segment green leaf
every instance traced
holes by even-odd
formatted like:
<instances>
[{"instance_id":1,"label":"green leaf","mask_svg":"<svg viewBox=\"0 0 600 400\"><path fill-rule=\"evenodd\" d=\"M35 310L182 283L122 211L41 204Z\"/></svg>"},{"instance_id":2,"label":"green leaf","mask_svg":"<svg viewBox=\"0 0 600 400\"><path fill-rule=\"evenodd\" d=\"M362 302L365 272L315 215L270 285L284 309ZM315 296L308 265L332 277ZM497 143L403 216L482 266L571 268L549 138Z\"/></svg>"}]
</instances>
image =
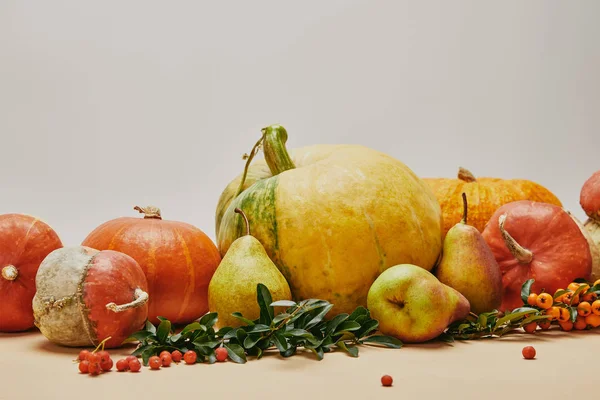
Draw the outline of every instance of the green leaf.
<instances>
[{"instance_id":1,"label":"green leaf","mask_svg":"<svg viewBox=\"0 0 600 400\"><path fill-rule=\"evenodd\" d=\"M149 358L155 355L157 355L157 351L155 347L153 345L142 352L141 355L142 361L144 366L147 366Z\"/></svg>"},{"instance_id":2,"label":"green leaf","mask_svg":"<svg viewBox=\"0 0 600 400\"><path fill-rule=\"evenodd\" d=\"M369 334L378 328L379 324L379 321L371 319L361 326L361 327L356 334L357 338L360 338Z\"/></svg>"},{"instance_id":3,"label":"green leaf","mask_svg":"<svg viewBox=\"0 0 600 400\"><path fill-rule=\"evenodd\" d=\"M324 356L323 348L319 347L316 348L308 346L305 348L307 348L314 353L318 360L322 360Z\"/></svg>"},{"instance_id":4,"label":"green leaf","mask_svg":"<svg viewBox=\"0 0 600 400\"><path fill-rule=\"evenodd\" d=\"M487 316L483 314L480 314L478 318L478 322L477 322L480 326L481 327L487 327Z\"/></svg>"},{"instance_id":5,"label":"green leaf","mask_svg":"<svg viewBox=\"0 0 600 400\"><path fill-rule=\"evenodd\" d=\"M290 314L288 313L281 313L277 315L276 315L273 320L272 322L275 324L279 324L282 321L290 316Z\"/></svg>"},{"instance_id":6,"label":"green leaf","mask_svg":"<svg viewBox=\"0 0 600 400\"><path fill-rule=\"evenodd\" d=\"M572 305L573 300L587 287L584 285L580 285L574 293L569 304L570 305Z\"/></svg>"},{"instance_id":7,"label":"green leaf","mask_svg":"<svg viewBox=\"0 0 600 400\"><path fill-rule=\"evenodd\" d=\"M282 357L286 357L284 358L290 357L296 353L296 348L295 346L291 346L284 352L280 353Z\"/></svg>"},{"instance_id":8,"label":"green leaf","mask_svg":"<svg viewBox=\"0 0 600 400\"><path fill-rule=\"evenodd\" d=\"M233 330L233 328L231 327L224 327L220 329L219 330L216 334L216 336L221 337L222 337L226 336L229 332Z\"/></svg>"},{"instance_id":9,"label":"green leaf","mask_svg":"<svg viewBox=\"0 0 600 400\"><path fill-rule=\"evenodd\" d=\"M570 313L570 321L574 323L575 323L576 319L578 314L577 309L576 307L568 307L568 309Z\"/></svg>"},{"instance_id":10,"label":"green leaf","mask_svg":"<svg viewBox=\"0 0 600 400\"><path fill-rule=\"evenodd\" d=\"M337 327L336 332L337 333L341 332L342 331L353 331L357 330L361 328L361 325L355 321L348 320L343 322Z\"/></svg>"},{"instance_id":11,"label":"green leaf","mask_svg":"<svg viewBox=\"0 0 600 400\"><path fill-rule=\"evenodd\" d=\"M201 326L199 322L193 322L193 323L186 325L180 333L183 335L187 334L187 333L196 331L202 329L202 324Z\"/></svg>"},{"instance_id":12,"label":"green leaf","mask_svg":"<svg viewBox=\"0 0 600 400\"><path fill-rule=\"evenodd\" d=\"M152 347L154 346L149 344L148 345L140 346L135 349L132 353L131 355L136 356L136 357L141 355L143 352Z\"/></svg>"},{"instance_id":13,"label":"green leaf","mask_svg":"<svg viewBox=\"0 0 600 400\"><path fill-rule=\"evenodd\" d=\"M291 330L284 332L284 336L287 337L295 337L307 339L310 343L315 344L319 343L318 342L314 335L307 331L303 329L291 329Z\"/></svg>"},{"instance_id":14,"label":"green leaf","mask_svg":"<svg viewBox=\"0 0 600 400\"><path fill-rule=\"evenodd\" d=\"M349 315L345 313L337 315L333 318L327 323L325 332L325 336L327 336L331 335L342 322L346 321L349 317Z\"/></svg>"},{"instance_id":15,"label":"green leaf","mask_svg":"<svg viewBox=\"0 0 600 400\"><path fill-rule=\"evenodd\" d=\"M528 314L536 313L539 311L535 309L530 309L524 311L508 313L497 321L494 327L494 329L496 329L505 323L510 322L512 322L523 317Z\"/></svg>"},{"instance_id":16,"label":"green leaf","mask_svg":"<svg viewBox=\"0 0 600 400\"><path fill-rule=\"evenodd\" d=\"M573 280L573 282L578 283L588 283L586 279L582 278L577 278Z\"/></svg>"},{"instance_id":17,"label":"green leaf","mask_svg":"<svg viewBox=\"0 0 600 400\"><path fill-rule=\"evenodd\" d=\"M244 317L243 316L240 312L235 312L231 314L234 317L240 320L246 324L246 325L250 326L254 325L254 322L251 320Z\"/></svg>"},{"instance_id":18,"label":"green leaf","mask_svg":"<svg viewBox=\"0 0 600 400\"><path fill-rule=\"evenodd\" d=\"M548 315L533 315L523 320L519 325L519 327L523 327L525 325L529 324L529 323L541 320L547 320L551 317Z\"/></svg>"},{"instance_id":19,"label":"green leaf","mask_svg":"<svg viewBox=\"0 0 600 400\"><path fill-rule=\"evenodd\" d=\"M225 346L228 352L229 358L233 361L240 364L244 364L247 361L244 349L239 345L230 343L225 344Z\"/></svg>"},{"instance_id":20,"label":"green leaf","mask_svg":"<svg viewBox=\"0 0 600 400\"><path fill-rule=\"evenodd\" d=\"M333 306L333 304L328 304L320 309L316 315L307 323L304 326L305 329L310 329L322 321L326 314L330 311Z\"/></svg>"},{"instance_id":21,"label":"green leaf","mask_svg":"<svg viewBox=\"0 0 600 400\"><path fill-rule=\"evenodd\" d=\"M263 355L263 350L259 347L257 347L257 356L256 354L257 359L261 359Z\"/></svg>"},{"instance_id":22,"label":"green leaf","mask_svg":"<svg viewBox=\"0 0 600 400\"><path fill-rule=\"evenodd\" d=\"M354 347L355 346L348 347L342 340L335 344L340 348L347 352L350 356L354 357L358 357L358 348Z\"/></svg>"},{"instance_id":23,"label":"green leaf","mask_svg":"<svg viewBox=\"0 0 600 400\"><path fill-rule=\"evenodd\" d=\"M153 334L156 334L156 327L148 320L147 320L145 325L145 329Z\"/></svg>"},{"instance_id":24,"label":"green leaf","mask_svg":"<svg viewBox=\"0 0 600 400\"><path fill-rule=\"evenodd\" d=\"M151 332L146 330L142 330L135 333L131 335L127 340L131 339L133 341L139 341L141 342L148 339L157 339L155 335Z\"/></svg>"},{"instance_id":25,"label":"green leaf","mask_svg":"<svg viewBox=\"0 0 600 400\"><path fill-rule=\"evenodd\" d=\"M224 340L227 340L232 338L237 337L237 331L241 329L239 328L234 328L236 329L232 329L228 331L227 332L223 337Z\"/></svg>"},{"instance_id":26,"label":"green leaf","mask_svg":"<svg viewBox=\"0 0 600 400\"><path fill-rule=\"evenodd\" d=\"M370 343L382 345L389 348L400 349L404 344L398 339L389 336L381 335L375 335L366 338L361 341L364 343Z\"/></svg>"},{"instance_id":27,"label":"green leaf","mask_svg":"<svg viewBox=\"0 0 600 400\"><path fill-rule=\"evenodd\" d=\"M369 314L369 311L365 308L361 306L360 306L356 308L348 318L348 320L353 321L357 319L360 316Z\"/></svg>"},{"instance_id":28,"label":"green leaf","mask_svg":"<svg viewBox=\"0 0 600 400\"><path fill-rule=\"evenodd\" d=\"M289 349L289 345L287 341L282 332L279 331L275 331L273 336L272 337L273 343L281 353L283 353Z\"/></svg>"},{"instance_id":29,"label":"green leaf","mask_svg":"<svg viewBox=\"0 0 600 400\"><path fill-rule=\"evenodd\" d=\"M531 287L535 280L533 279L529 279L522 285L521 292L521 298L524 304L527 304L527 300L531 292Z\"/></svg>"},{"instance_id":30,"label":"green leaf","mask_svg":"<svg viewBox=\"0 0 600 400\"><path fill-rule=\"evenodd\" d=\"M165 343L168 336L171 331L171 322L165 319L160 322L160 323L158 327L156 335L159 342L161 343Z\"/></svg>"},{"instance_id":31,"label":"green leaf","mask_svg":"<svg viewBox=\"0 0 600 400\"><path fill-rule=\"evenodd\" d=\"M261 340L261 336L259 335L249 335L244 339L243 346L244 348L249 349L253 347Z\"/></svg>"},{"instance_id":32,"label":"green leaf","mask_svg":"<svg viewBox=\"0 0 600 400\"><path fill-rule=\"evenodd\" d=\"M445 333L440 334L437 339L443 342L448 343L453 343L455 340L453 336L449 334L444 332Z\"/></svg>"},{"instance_id":33,"label":"green leaf","mask_svg":"<svg viewBox=\"0 0 600 400\"><path fill-rule=\"evenodd\" d=\"M257 286L257 300L260 310L260 323L266 325L270 325L273 319L274 315L274 309L269 305L273 302L272 299L271 294L266 286L260 283Z\"/></svg>"},{"instance_id":34,"label":"green leaf","mask_svg":"<svg viewBox=\"0 0 600 400\"><path fill-rule=\"evenodd\" d=\"M241 329L237 329L236 333L236 337L239 343L242 344L247 336L247 335L246 331L240 328Z\"/></svg>"},{"instance_id":35,"label":"green leaf","mask_svg":"<svg viewBox=\"0 0 600 400\"><path fill-rule=\"evenodd\" d=\"M558 291L554 294L553 299L556 299L561 296L568 292L568 290L566 290L562 289Z\"/></svg>"},{"instance_id":36,"label":"green leaf","mask_svg":"<svg viewBox=\"0 0 600 400\"><path fill-rule=\"evenodd\" d=\"M293 301L287 300L280 300L270 304L271 307L292 307L297 305L297 303Z\"/></svg>"},{"instance_id":37,"label":"green leaf","mask_svg":"<svg viewBox=\"0 0 600 400\"><path fill-rule=\"evenodd\" d=\"M208 328L214 326L218 320L218 313L214 312L212 312L204 315L199 321L200 324Z\"/></svg>"},{"instance_id":38,"label":"green leaf","mask_svg":"<svg viewBox=\"0 0 600 400\"><path fill-rule=\"evenodd\" d=\"M214 364L217 361L215 353L213 351L213 353L209 355L206 357L206 361L210 364Z\"/></svg>"},{"instance_id":39,"label":"green leaf","mask_svg":"<svg viewBox=\"0 0 600 400\"><path fill-rule=\"evenodd\" d=\"M270 332L271 330L271 328L269 326L261 324L257 324L246 328L245 331L248 333L255 333Z\"/></svg>"}]
</instances>

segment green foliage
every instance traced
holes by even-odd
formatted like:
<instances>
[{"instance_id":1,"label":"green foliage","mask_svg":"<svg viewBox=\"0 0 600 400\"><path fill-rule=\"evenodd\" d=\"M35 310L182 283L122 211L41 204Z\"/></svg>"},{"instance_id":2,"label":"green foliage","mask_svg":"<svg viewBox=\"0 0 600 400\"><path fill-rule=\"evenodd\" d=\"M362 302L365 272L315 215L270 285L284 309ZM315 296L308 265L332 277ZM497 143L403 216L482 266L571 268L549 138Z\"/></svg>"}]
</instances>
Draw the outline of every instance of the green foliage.
<instances>
[{"instance_id":1,"label":"green foliage","mask_svg":"<svg viewBox=\"0 0 600 400\"><path fill-rule=\"evenodd\" d=\"M147 321L144 329L131 335L126 342L139 341L138 346L132 354L141 357L145 366L149 358L165 350L170 351L179 350L184 353L190 350L197 353L197 362L215 363L216 359L214 350L219 347L226 348L230 359L237 363L246 363L248 355L260 359L268 349L276 349L282 357L289 357L295 354L299 348L310 350L319 361L325 354L339 348L353 357L358 357L358 345L369 344L398 349L402 347L402 342L392 337L374 334L380 323L370 317L369 311L363 307L358 307L351 315L340 314L328 320L324 318L334 305L324 300L310 299L299 302L285 301L272 302L271 294L266 286L259 284L257 288L257 300L260 310L260 317L251 321L238 312L231 314L245 324L237 328L224 327L215 332L214 326L218 320L218 313L208 313L198 320L187 325L179 333L175 334L168 320L161 318L158 328ZM287 307L286 311L275 316L273 309L277 307Z\"/></svg>"}]
</instances>

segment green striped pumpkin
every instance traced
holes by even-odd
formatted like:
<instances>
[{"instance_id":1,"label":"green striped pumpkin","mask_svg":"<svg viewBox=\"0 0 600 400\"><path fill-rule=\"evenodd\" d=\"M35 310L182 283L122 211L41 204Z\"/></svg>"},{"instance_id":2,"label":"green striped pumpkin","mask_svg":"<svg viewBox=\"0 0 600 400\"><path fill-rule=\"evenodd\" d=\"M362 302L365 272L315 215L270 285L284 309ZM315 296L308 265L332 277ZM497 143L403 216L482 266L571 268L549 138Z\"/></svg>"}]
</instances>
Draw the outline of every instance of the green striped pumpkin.
<instances>
[{"instance_id":1,"label":"green striped pumpkin","mask_svg":"<svg viewBox=\"0 0 600 400\"><path fill-rule=\"evenodd\" d=\"M383 153L358 145L315 145L294 150L288 153L286 149L287 133L283 127L274 125L263 129L263 135L250 154L245 171L228 185L220 197L216 213L217 244L222 255L226 253L231 243L244 234L244 220L233 211L237 206L248 215L252 234L263 244L269 256L285 276L296 299L318 298L327 300L335 304L335 313L350 312L358 306L365 306L369 288L380 273L392 266L400 264L414 264L431 271L442 248L442 218L439 204L430 188L403 163ZM266 157L262 160L253 160L261 146Z\"/></svg>"}]
</instances>

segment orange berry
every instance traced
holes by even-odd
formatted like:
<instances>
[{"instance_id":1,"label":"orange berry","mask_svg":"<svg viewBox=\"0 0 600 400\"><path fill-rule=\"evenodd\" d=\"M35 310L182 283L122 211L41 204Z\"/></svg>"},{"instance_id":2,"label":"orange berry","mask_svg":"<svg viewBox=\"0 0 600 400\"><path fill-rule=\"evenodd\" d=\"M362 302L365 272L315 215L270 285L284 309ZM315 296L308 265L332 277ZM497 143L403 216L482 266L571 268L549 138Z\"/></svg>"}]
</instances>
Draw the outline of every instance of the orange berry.
<instances>
[{"instance_id":1,"label":"orange berry","mask_svg":"<svg viewBox=\"0 0 600 400\"><path fill-rule=\"evenodd\" d=\"M543 330L549 330L551 326L551 321L549 320L540 320L542 321L538 322L539 327Z\"/></svg>"},{"instance_id":2,"label":"orange berry","mask_svg":"<svg viewBox=\"0 0 600 400\"><path fill-rule=\"evenodd\" d=\"M577 318L574 324L574 328L577 330L584 330L587 328L587 324L584 318L580 316L577 316Z\"/></svg>"},{"instance_id":3,"label":"orange berry","mask_svg":"<svg viewBox=\"0 0 600 400\"><path fill-rule=\"evenodd\" d=\"M565 289L559 289L555 292L554 296L556 296L554 299L554 302L562 302L563 295L557 296L555 295L560 291L562 291Z\"/></svg>"},{"instance_id":4,"label":"orange berry","mask_svg":"<svg viewBox=\"0 0 600 400\"><path fill-rule=\"evenodd\" d=\"M592 303L592 313L596 315L600 315L600 300L597 300Z\"/></svg>"},{"instance_id":5,"label":"orange berry","mask_svg":"<svg viewBox=\"0 0 600 400\"><path fill-rule=\"evenodd\" d=\"M522 354L525 359L534 359L536 355L536 351L534 347L530 346L527 346L522 349Z\"/></svg>"},{"instance_id":6,"label":"orange berry","mask_svg":"<svg viewBox=\"0 0 600 400\"><path fill-rule=\"evenodd\" d=\"M564 322L570 320L570 313L568 309L566 308L561 308L563 307L559 308L559 316L558 318L559 322Z\"/></svg>"},{"instance_id":7,"label":"orange berry","mask_svg":"<svg viewBox=\"0 0 600 400\"><path fill-rule=\"evenodd\" d=\"M536 306L537 302L538 295L536 293L532 293L528 296L527 303L528 305L532 306Z\"/></svg>"},{"instance_id":8,"label":"orange berry","mask_svg":"<svg viewBox=\"0 0 600 400\"><path fill-rule=\"evenodd\" d=\"M591 314L591 304L588 302L584 302L586 301L582 302L577 306L578 315L585 317Z\"/></svg>"},{"instance_id":9,"label":"orange berry","mask_svg":"<svg viewBox=\"0 0 600 400\"><path fill-rule=\"evenodd\" d=\"M585 302L593 303L599 297L595 294L597 293L587 293L582 296L581 300Z\"/></svg>"},{"instance_id":10,"label":"orange berry","mask_svg":"<svg viewBox=\"0 0 600 400\"><path fill-rule=\"evenodd\" d=\"M590 314L585 319L585 321L587 325L591 325L594 328L596 328L600 326L600 315Z\"/></svg>"},{"instance_id":11,"label":"orange berry","mask_svg":"<svg viewBox=\"0 0 600 400\"><path fill-rule=\"evenodd\" d=\"M534 333L536 330L538 325L537 324L535 321L523 326L523 329L528 333Z\"/></svg>"},{"instance_id":12,"label":"orange berry","mask_svg":"<svg viewBox=\"0 0 600 400\"><path fill-rule=\"evenodd\" d=\"M561 322L559 322L559 324L562 330L567 332L572 330L574 326L573 322L569 321Z\"/></svg>"},{"instance_id":13,"label":"orange berry","mask_svg":"<svg viewBox=\"0 0 600 400\"><path fill-rule=\"evenodd\" d=\"M537 297L536 304L539 308L545 309L549 309L553 304L553 298L550 294L546 293L542 293Z\"/></svg>"},{"instance_id":14,"label":"orange berry","mask_svg":"<svg viewBox=\"0 0 600 400\"><path fill-rule=\"evenodd\" d=\"M560 316L560 307L556 307L557 306L553 307L549 308L551 309L546 310L546 314L551 316L551 321L556 320L558 320Z\"/></svg>"},{"instance_id":15,"label":"orange berry","mask_svg":"<svg viewBox=\"0 0 600 400\"><path fill-rule=\"evenodd\" d=\"M579 283L574 282L570 284L569 284L567 288L567 289L572 291L574 292L578 289L579 285Z\"/></svg>"}]
</instances>

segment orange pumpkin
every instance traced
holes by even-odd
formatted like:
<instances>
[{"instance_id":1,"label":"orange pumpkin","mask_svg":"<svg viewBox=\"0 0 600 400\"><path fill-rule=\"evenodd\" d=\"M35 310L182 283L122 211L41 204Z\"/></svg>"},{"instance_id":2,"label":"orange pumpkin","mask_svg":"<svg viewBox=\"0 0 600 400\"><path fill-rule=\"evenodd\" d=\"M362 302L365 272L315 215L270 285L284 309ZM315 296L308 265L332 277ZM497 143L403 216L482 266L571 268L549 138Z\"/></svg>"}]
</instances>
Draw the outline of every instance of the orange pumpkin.
<instances>
[{"instance_id":1,"label":"orange pumpkin","mask_svg":"<svg viewBox=\"0 0 600 400\"><path fill-rule=\"evenodd\" d=\"M221 259L218 249L209 237L198 228L183 222L163 220L159 209L155 207L134 207L138 211L144 214L144 218L121 217L107 222L97 227L81 244L99 250L114 250L128 255L138 262L145 274L148 282L148 319L155 324L158 316L169 319L172 323L183 324L191 322L208 312L208 285Z\"/></svg>"},{"instance_id":2,"label":"orange pumpkin","mask_svg":"<svg viewBox=\"0 0 600 400\"><path fill-rule=\"evenodd\" d=\"M505 179L486 177L477 178L469 171L463 168L459 168L457 179L441 178L423 178L433 190L441 206L443 218L443 235L445 235L452 226L461 221L463 212L462 193L466 193L469 200L469 223L482 232L486 224L497 209L505 204L521 200L528 200L562 206L558 198L546 188L532 181L519 179Z\"/></svg>"}]
</instances>

